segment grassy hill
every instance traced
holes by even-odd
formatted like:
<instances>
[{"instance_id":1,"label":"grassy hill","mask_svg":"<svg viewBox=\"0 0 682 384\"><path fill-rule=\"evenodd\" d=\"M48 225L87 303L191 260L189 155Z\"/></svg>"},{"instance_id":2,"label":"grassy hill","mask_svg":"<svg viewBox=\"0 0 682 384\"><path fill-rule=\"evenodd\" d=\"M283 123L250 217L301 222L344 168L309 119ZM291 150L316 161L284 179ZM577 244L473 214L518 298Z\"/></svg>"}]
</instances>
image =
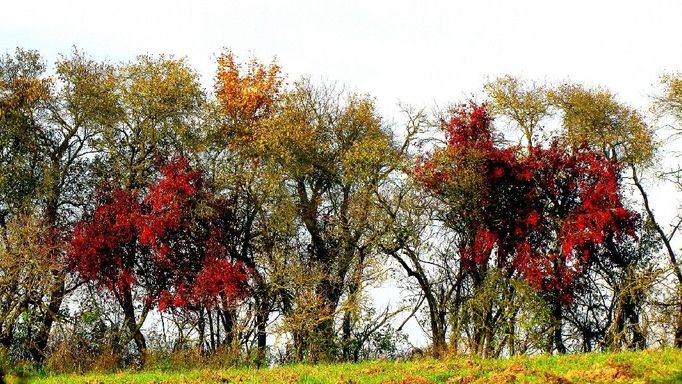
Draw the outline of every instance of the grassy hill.
<instances>
[{"instance_id":1,"label":"grassy hill","mask_svg":"<svg viewBox=\"0 0 682 384\"><path fill-rule=\"evenodd\" d=\"M290 383L313 384L390 383L399 384L450 383L666 383L682 383L682 350L667 349L654 351L611 353L597 353L561 356L516 357L508 359L487 359L453 358L438 360L428 359L398 362L388 361L374 361L357 364L299 365L260 369L239 368L218 370L162 371L123 372L111 374L65 375L50 375L22 380L10 378L9 383L25 382L46 384L50 383L99 384L164 383Z\"/></svg>"}]
</instances>

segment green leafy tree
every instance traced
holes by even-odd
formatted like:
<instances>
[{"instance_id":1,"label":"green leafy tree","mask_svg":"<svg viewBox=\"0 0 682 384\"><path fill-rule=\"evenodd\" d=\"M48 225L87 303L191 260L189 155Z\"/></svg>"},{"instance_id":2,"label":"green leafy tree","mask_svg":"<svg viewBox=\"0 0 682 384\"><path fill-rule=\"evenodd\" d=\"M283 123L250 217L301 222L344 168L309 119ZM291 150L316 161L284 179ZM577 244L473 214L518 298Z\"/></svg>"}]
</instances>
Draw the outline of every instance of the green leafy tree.
<instances>
[{"instance_id":1,"label":"green leafy tree","mask_svg":"<svg viewBox=\"0 0 682 384\"><path fill-rule=\"evenodd\" d=\"M95 62L77 50L57 61L54 77L47 76L40 56L35 52L18 49L14 57L5 56L1 64L3 95L2 125L7 127L2 136L10 145L3 147L8 168L22 174L15 179L14 171L3 176L12 178L3 182L3 218L16 212L21 207L44 218L44 222L54 236L63 238L91 196L92 189L89 180L93 156L91 142L110 122L113 95L109 64ZM74 287L67 287L67 275L65 270L51 270L53 284L45 290L42 299L31 303L37 313L29 353L36 359L43 359L52 325L59 316L62 302L67 291ZM52 256L56 261L61 259L63 250L55 248Z\"/></svg>"}]
</instances>

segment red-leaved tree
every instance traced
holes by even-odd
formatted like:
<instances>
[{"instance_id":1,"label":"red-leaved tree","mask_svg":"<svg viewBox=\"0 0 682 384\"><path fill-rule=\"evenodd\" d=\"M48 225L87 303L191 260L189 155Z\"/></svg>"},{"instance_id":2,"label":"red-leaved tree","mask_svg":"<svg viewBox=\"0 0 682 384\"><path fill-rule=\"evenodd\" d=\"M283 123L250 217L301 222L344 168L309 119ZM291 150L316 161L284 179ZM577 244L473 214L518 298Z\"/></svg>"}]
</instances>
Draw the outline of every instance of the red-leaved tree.
<instances>
[{"instance_id":1,"label":"red-leaved tree","mask_svg":"<svg viewBox=\"0 0 682 384\"><path fill-rule=\"evenodd\" d=\"M102 187L96 209L75 227L69 250L69 265L85 281L95 282L98 286L112 293L123 311L126 326L142 357L146 349L146 341L140 329L151 309L156 305L161 310L171 307L204 308L232 302L246 295L248 274L242 264L232 261L229 256L229 224L233 217L233 207L208 192L200 172L192 169L185 158L176 158L161 168L158 181L149 186L145 195L140 191L127 191L108 184ZM142 302L141 309L136 311L136 304Z\"/></svg>"},{"instance_id":2,"label":"red-leaved tree","mask_svg":"<svg viewBox=\"0 0 682 384\"><path fill-rule=\"evenodd\" d=\"M417 165L415 174L420 182L439 197L449 209L447 223L461 234L460 254L462 270L479 279L491 264L499 268L509 277L517 273L542 293L550 306L553 322L547 350L555 349L560 353L565 352L561 330L562 306L570 304L579 286L580 278L594 260L600 257L614 257L615 245L634 235L638 216L622 205L618 165L586 146L568 148L557 138L549 147L531 146L527 152L518 147L502 147L495 144L489 118L484 105L461 107L444 127L448 145L436 149Z\"/></svg>"}]
</instances>

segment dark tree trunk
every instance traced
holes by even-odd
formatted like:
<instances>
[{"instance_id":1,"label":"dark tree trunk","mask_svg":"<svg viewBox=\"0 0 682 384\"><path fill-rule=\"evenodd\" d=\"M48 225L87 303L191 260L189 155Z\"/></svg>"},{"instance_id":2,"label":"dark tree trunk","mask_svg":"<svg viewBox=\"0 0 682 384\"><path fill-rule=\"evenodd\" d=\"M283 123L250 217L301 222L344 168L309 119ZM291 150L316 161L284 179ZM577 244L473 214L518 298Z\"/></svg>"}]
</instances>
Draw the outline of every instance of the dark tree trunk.
<instances>
[{"instance_id":1,"label":"dark tree trunk","mask_svg":"<svg viewBox=\"0 0 682 384\"><path fill-rule=\"evenodd\" d=\"M65 290L63 277L58 277L58 280L52 288L50 292L50 297L46 312L41 316L41 320L39 324L39 330L34 337L34 342L29 352L33 360L41 362L46 358L46 351L52 326L60 310L64 295Z\"/></svg>"},{"instance_id":2,"label":"dark tree trunk","mask_svg":"<svg viewBox=\"0 0 682 384\"><path fill-rule=\"evenodd\" d=\"M236 338L234 326L235 324L235 317L236 315L233 310L227 309L222 311L222 317L221 315L224 330L225 334L225 343L231 348L233 343Z\"/></svg>"},{"instance_id":3,"label":"dark tree trunk","mask_svg":"<svg viewBox=\"0 0 682 384\"><path fill-rule=\"evenodd\" d=\"M205 340L205 321L203 308L198 309L198 320L199 342L199 346L203 353L204 350Z\"/></svg>"},{"instance_id":4,"label":"dark tree trunk","mask_svg":"<svg viewBox=\"0 0 682 384\"><path fill-rule=\"evenodd\" d=\"M552 309L552 327L551 329L553 345L558 354L566 354L566 348L563 341L563 330L562 326L563 314L563 310L562 305L558 297L553 298ZM552 351L551 344L550 346L550 352Z\"/></svg>"},{"instance_id":5,"label":"dark tree trunk","mask_svg":"<svg viewBox=\"0 0 682 384\"><path fill-rule=\"evenodd\" d=\"M29 349L29 353L33 360L40 362L44 361L48 344L50 332L56 318L60 310L63 300L65 292L65 276L63 271L51 271L54 280L47 297L48 303L47 307L39 317L38 327L38 331L33 337L33 342ZM51 195L47 202L46 207L45 218L47 223L54 232L53 236L55 236L58 229L58 197L60 194L59 186L55 183L52 188ZM52 166L58 166L58 163ZM57 257L56 253L53 257Z\"/></svg>"},{"instance_id":6,"label":"dark tree trunk","mask_svg":"<svg viewBox=\"0 0 682 384\"><path fill-rule=\"evenodd\" d=\"M130 336L138 349L140 361L140 366L144 367L146 359L146 353L147 347L145 338L141 331L136 319L131 288L123 289L122 296L122 301L121 303L124 314L124 321L130 333Z\"/></svg>"},{"instance_id":7,"label":"dark tree trunk","mask_svg":"<svg viewBox=\"0 0 682 384\"><path fill-rule=\"evenodd\" d=\"M210 309L207 309L207 316L209 328L209 338L208 342L209 344L209 348L208 348L211 352L215 351L215 336L213 324L213 319L212 314Z\"/></svg>"},{"instance_id":8,"label":"dark tree trunk","mask_svg":"<svg viewBox=\"0 0 682 384\"><path fill-rule=\"evenodd\" d=\"M628 317L631 329L632 329L632 339L629 348L634 349L642 350L646 348L646 340L643 333L639 323L640 322L639 313L635 305L631 305L626 312L626 316Z\"/></svg>"},{"instance_id":9,"label":"dark tree trunk","mask_svg":"<svg viewBox=\"0 0 682 384\"><path fill-rule=\"evenodd\" d=\"M259 367L266 365L267 353L267 325L269 318L270 309L267 303L260 302L258 307L258 311L256 315L257 348L258 350L257 363Z\"/></svg>"},{"instance_id":10,"label":"dark tree trunk","mask_svg":"<svg viewBox=\"0 0 682 384\"><path fill-rule=\"evenodd\" d=\"M446 336L445 327L445 313L436 311L431 317L431 322L433 345L433 355L437 358L442 356L446 352L447 348Z\"/></svg>"},{"instance_id":11,"label":"dark tree trunk","mask_svg":"<svg viewBox=\"0 0 682 384\"><path fill-rule=\"evenodd\" d=\"M351 313L347 310L344 314L342 325L342 338L341 342L342 346L342 356L344 361L348 361L352 359L353 353L351 343L352 324L351 323Z\"/></svg>"},{"instance_id":12,"label":"dark tree trunk","mask_svg":"<svg viewBox=\"0 0 682 384\"><path fill-rule=\"evenodd\" d=\"M216 337L215 335L216 344L216 348L219 348L221 345L221 334L220 330L221 320L220 321L221 315L220 310L216 310L215 321L215 331Z\"/></svg>"}]
</instances>

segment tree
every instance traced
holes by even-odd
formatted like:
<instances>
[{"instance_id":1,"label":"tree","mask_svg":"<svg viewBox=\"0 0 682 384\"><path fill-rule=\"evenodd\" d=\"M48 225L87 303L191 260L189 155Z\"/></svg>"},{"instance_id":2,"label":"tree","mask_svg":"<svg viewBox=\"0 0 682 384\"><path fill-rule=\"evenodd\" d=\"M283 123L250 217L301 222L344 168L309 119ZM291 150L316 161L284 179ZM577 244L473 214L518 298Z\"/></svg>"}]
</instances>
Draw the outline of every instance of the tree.
<instances>
[{"instance_id":1,"label":"tree","mask_svg":"<svg viewBox=\"0 0 682 384\"><path fill-rule=\"evenodd\" d=\"M551 103L561 112L564 131L562 135L570 145L576 147L586 144L599 151L607 158L616 161L620 164L642 164L648 162L652 157L654 150L653 134L640 113L617 101L614 95L610 92L602 88L591 89L575 84L568 83L557 86L548 92L548 97Z\"/></svg>"},{"instance_id":2,"label":"tree","mask_svg":"<svg viewBox=\"0 0 682 384\"><path fill-rule=\"evenodd\" d=\"M0 224L4 227L12 214L24 210L30 210L33 203L30 199L32 192L36 191L42 176L40 164L41 159L35 153L39 144L38 137L34 132L37 124L35 117L41 103L48 99L51 84L49 80L41 77L45 69L38 52L17 50L14 57L5 54L0 63L0 163L3 169L0 179Z\"/></svg>"},{"instance_id":3,"label":"tree","mask_svg":"<svg viewBox=\"0 0 682 384\"><path fill-rule=\"evenodd\" d=\"M130 190L138 189L148 184L153 177L160 159L170 159L176 154L187 154L201 132L196 130L204 101L204 97L197 73L189 67L184 59L162 56L139 56L135 61L118 65L113 71L110 91L115 94L114 108L110 115L111 121L93 143L94 148L102 155L98 162L97 175L100 180L114 179L124 188Z\"/></svg>"},{"instance_id":4,"label":"tree","mask_svg":"<svg viewBox=\"0 0 682 384\"><path fill-rule=\"evenodd\" d=\"M409 279L414 281L416 286L406 284L408 292L417 293L415 313L422 302L426 302L428 314L427 324L431 334L432 352L437 358L447 350L448 313L462 302L463 275L457 261L453 260L448 246L452 240L442 233L443 228L434 225L433 220L438 202L423 193L408 181L399 184L388 197L380 200L390 219L388 223L391 235L381 244L382 251L398 263Z\"/></svg>"},{"instance_id":5,"label":"tree","mask_svg":"<svg viewBox=\"0 0 682 384\"><path fill-rule=\"evenodd\" d=\"M483 273L489 264L498 266L508 277L516 270L534 287L543 293L552 309L553 327L548 350L553 346L560 353L565 352L561 327L563 306L570 303L577 288L578 279L595 259L609 256L613 251L611 246L635 235L633 225L637 216L622 206L619 188L619 170L616 164L584 146L568 152L556 141L548 147L533 146L525 157L515 147L499 148L493 143L489 117L484 106L465 106L460 109L446 126L447 146L436 150L417 166L417 178L429 189L458 208L449 219L453 227L464 225L466 240L459 249L469 273ZM462 210L460 204L471 204L472 209ZM479 196L472 203L469 196Z\"/></svg>"},{"instance_id":6,"label":"tree","mask_svg":"<svg viewBox=\"0 0 682 384\"><path fill-rule=\"evenodd\" d=\"M220 236L223 212L218 211L216 216L201 216L200 203L203 197L201 173L191 169L185 159L177 158L161 169L162 177L148 189L147 193L142 199L137 191L130 191L115 187L101 192L99 203L91 216L77 225L71 242L69 255L70 265L85 281L92 281L113 294L121 308L131 338L135 343L144 362L146 341L140 330L150 310L158 304L160 309L175 306L183 307L214 306L219 302L237 299L245 294L247 274L240 264L231 262ZM135 304L140 302L142 306L138 315Z\"/></svg>"},{"instance_id":7,"label":"tree","mask_svg":"<svg viewBox=\"0 0 682 384\"><path fill-rule=\"evenodd\" d=\"M41 219L34 216L18 215L13 217L0 233L0 343L7 351L18 346L23 347L30 344L31 340L17 340L16 334L16 324L21 317L27 315L28 309L41 303L44 294L55 284L54 280L57 272L61 272L62 267L61 260L55 258L55 250L63 247L61 241ZM16 351L21 356L22 350Z\"/></svg>"},{"instance_id":8,"label":"tree","mask_svg":"<svg viewBox=\"0 0 682 384\"><path fill-rule=\"evenodd\" d=\"M553 120L545 119L545 123L559 122L560 128L556 132L566 143L574 148L587 145L592 149L601 152L607 159L617 162L626 185L630 180L640 196L643 189L641 176L650 166L656 151L655 133L647 123L642 114L619 101L614 94L604 88L590 88L570 82L550 86L533 84L508 76L497 80L486 86L495 113L509 118L519 126L524 126L529 118L538 115L536 105L547 105L547 117L557 117ZM635 303L641 301L641 292L631 297L636 292L622 287L639 286L648 280L652 272L648 268L647 263L653 251L651 247L626 247L618 249L623 254L614 258L613 262L597 264L591 276L586 276L585 283L593 287L586 297L600 298L613 304L608 308L591 304L582 307L590 313L589 318L600 320L580 322L579 318L588 319L587 312L574 318L576 326L584 336L583 347L593 345L591 340L605 335L612 322L611 311L626 308L622 306L614 307L615 303ZM609 293L596 286L602 283L611 288ZM545 127L539 124L533 128L541 133ZM536 101L524 103L512 101L528 99ZM629 318L639 318L639 314L631 312ZM639 310L637 306L628 305L629 310ZM645 213L650 210L645 200ZM601 312L598 316L594 310L599 307ZM580 311L580 303L572 310ZM638 275L639 282L630 281ZM616 318L624 318L615 313Z\"/></svg>"},{"instance_id":9,"label":"tree","mask_svg":"<svg viewBox=\"0 0 682 384\"><path fill-rule=\"evenodd\" d=\"M295 241L298 230L294 221L295 209L283 179L283 170L274 163L261 158L262 148L253 140L264 132L266 123L277 110L282 92L283 78L276 63L264 65L254 59L245 64L240 64L232 53L228 51L219 56L215 88L215 99L209 106L205 155L205 166L213 181L216 193L233 202L235 218L231 252L233 258L240 261L249 268L252 279L252 301L258 364L266 364L268 326L271 313L277 310L282 311L285 303L291 301L290 278L294 270L299 267L288 255L297 252Z\"/></svg>"},{"instance_id":10,"label":"tree","mask_svg":"<svg viewBox=\"0 0 682 384\"><path fill-rule=\"evenodd\" d=\"M504 116L517 124L527 142L527 147L531 148L538 139L537 135L541 133L541 122L552 114L550 103L548 99L546 86L542 84L531 83L519 78L508 75L487 82L484 86L484 90L491 99L490 108L493 115Z\"/></svg>"},{"instance_id":11,"label":"tree","mask_svg":"<svg viewBox=\"0 0 682 384\"><path fill-rule=\"evenodd\" d=\"M76 49L70 56L63 56L56 64L56 76L52 78L45 76L45 67L37 53L18 49L14 57L6 56L2 61L3 92L2 124L7 127L0 136L12 145L5 147L9 170L19 171L22 175L10 173L7 186L2 216L3 220L10 214L18 212L8 208L23 209L25 213L41 215L54 236L65 237L78 216L77 212L87 204L92 192L87 175L92 169L92 151L91 142L109 122L113 107L113 91L111 87L111 68L108 64L95 62ZM52 324L59 318L63 297L75 287L67 286L67 277L64 269L53 269L53 285L45 289L42 300L31 304L38 312L33 326L30 354L34 359L43 360ZM59 261L63 256L63 249L55 248L53 258Z\"/></svg>"},{"instance_id":12,"label":"tree","mask_svg":"<svg viewBox=\"0 0 682 384\"><path fill-rule=\"evenodd\" d=\"M310 356L313 360L334 358L336 351L334 320L344 295L355 296L364 269L376 251L375 245L378 232L374 222L368 219L375 213L374 193L394 158L395 151L391 135L382 126L373 102L370 98L356 95L345 95L329 87L316 87L306 80L294 84L291 90L282 93L271 117L257 124L246 125L229 131L234 137L233 142L259 161L268 164L264 167L281 173L281 181L288 191L296 220L305 233L303 242L307 244L299 256L314 270L321 271L323 278L315 289L319 299L318 316L327 319L318 325L312 338L302 339L298 350L311 352ZM277 81L270 80L255 88L257 94ZM240 95L236 100L261 100ZM272 72L257 69L256 74ZM315 344L318 350L309 350ZM239 107L247 111L253 108Z\"/></svg>"},{"instance_id":13,"label":"tree","mask_svg":"<svg viewBox=\"0 0 682 384\"><path fill-rule=\"evenodd\" d=\"M682 263L679 259L679 255L673 244L673 240L682 222L678 216L670 225L671 229L667 231L660 219L655 213L643 176L644 172L651 171L634 163L631 167L633 181L640 195L648 218L659 237L668 258L670 268L677 281L677 290L674 294L676 302L674 304L677 308L673 344L678 348L682 348ZM682 119L682 76L678 73L669 73L660 78L663 89L662 95L655 98L653 111L661 117L672 117L673 121L672 129L674 138L680 131L678 124ZM656 178L671 180L678 190L682 189L682 185L680 177L682 170L678 166L670 171L655 175Z\"/></svg>"}]
</instances>

